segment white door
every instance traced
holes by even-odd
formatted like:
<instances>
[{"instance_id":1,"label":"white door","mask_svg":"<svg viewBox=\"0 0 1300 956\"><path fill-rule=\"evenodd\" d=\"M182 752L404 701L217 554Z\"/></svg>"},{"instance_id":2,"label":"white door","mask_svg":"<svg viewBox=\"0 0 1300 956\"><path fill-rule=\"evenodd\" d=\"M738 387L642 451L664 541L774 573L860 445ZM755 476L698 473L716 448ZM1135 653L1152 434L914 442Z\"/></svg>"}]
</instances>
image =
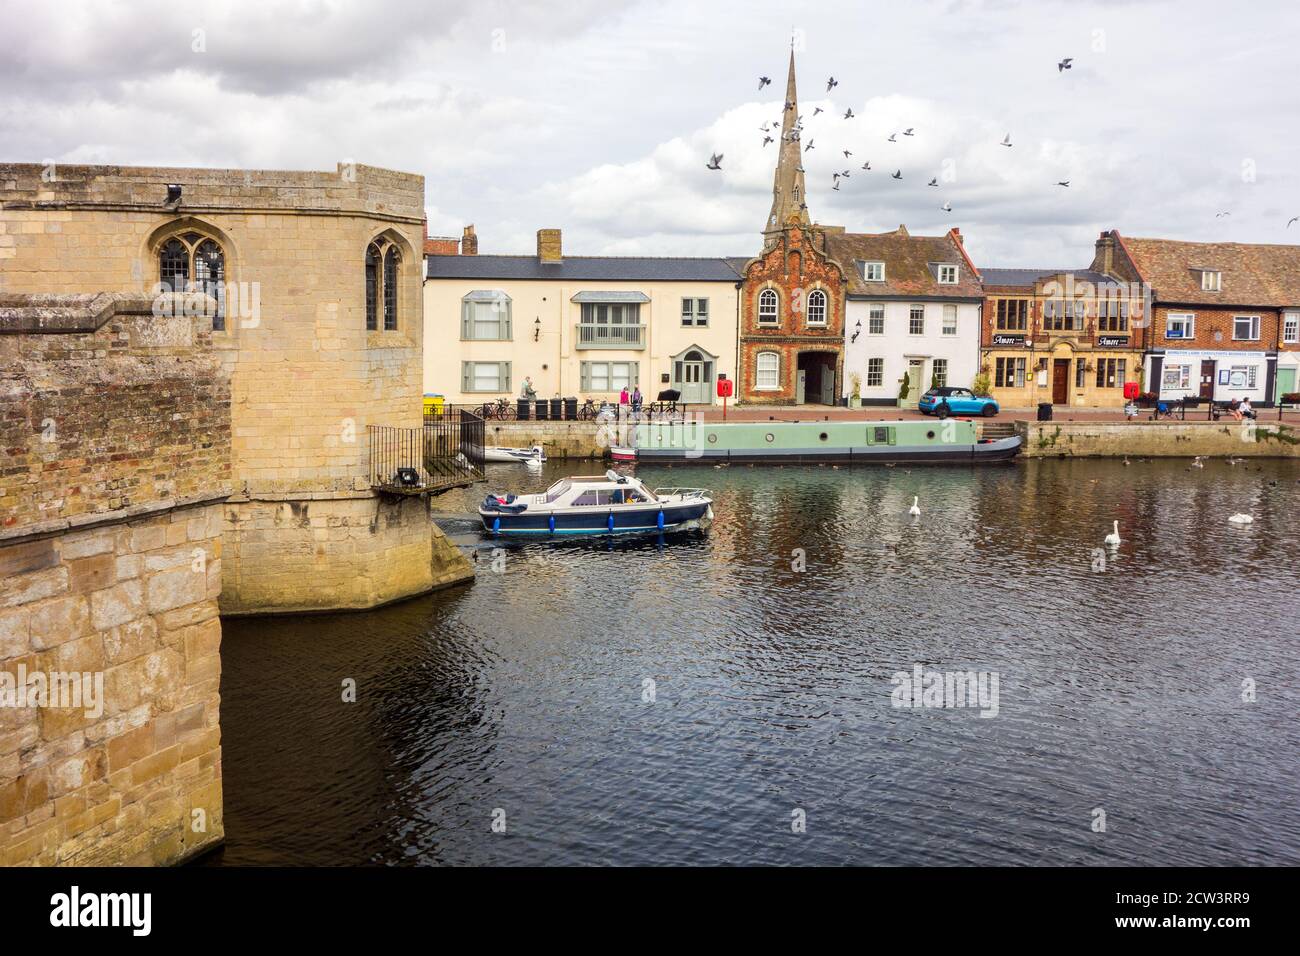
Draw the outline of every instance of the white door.
<instances>
[{"instance_id":1,"label":"white door","mask_svg":"<svg viewBox=\"0 0 1300 956\"><path fill-rule=\"evenodd\" d=\"M907 407L916 406L924 389L922 385L924 365L924 359L909 359L907 372L909 383L909 390L906 402Z\"/></svg>"},{"instance_id":2,"label":"white door","mask_svg":"<svg viewBox=\"0 0 1300 956\"><path fill-rule=\"evenodd\" d=\"M801 405L805 403L805 384L806 370L801 368L797 370L797 374L795 403Z\"/></svg>"}]
</instances>

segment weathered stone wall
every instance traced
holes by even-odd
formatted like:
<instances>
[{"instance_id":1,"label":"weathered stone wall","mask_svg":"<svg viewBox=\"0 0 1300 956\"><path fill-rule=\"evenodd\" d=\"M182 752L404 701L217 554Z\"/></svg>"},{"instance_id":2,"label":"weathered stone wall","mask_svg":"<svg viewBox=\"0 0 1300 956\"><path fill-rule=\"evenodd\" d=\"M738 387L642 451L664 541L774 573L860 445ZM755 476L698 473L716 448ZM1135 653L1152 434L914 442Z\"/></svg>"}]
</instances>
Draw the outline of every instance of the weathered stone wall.
<instances>
[{"instance_id":1,"label":"weathered stone wall","mask_svg":"<svg viewBox=\"0 0 1300 956\"><path fill-rule=\"evenodd\" d=\"M110 298L88 308L85 299L10 298L0 303L0 488L0 864L140 864L177 862L222 840L221 759L219 722L220 630L216 599L221 587L221 501L229 490L229 386L224 366L212 352L210 321L199 318L156 319L133 297ZM81 693L71 699L46 696L55 685Z\"/></svg>"},{"instance_id":2,"label":"weathered stone wall","mask_svg":"<svg viewBox=\"0 0 1300 956\"><path fill-rule=\"evenodd\" d=\"M1216 422L1043 422L1016 421L1016 428L1024 443L1022 454L1028 457L1230 457L1300 457L1300 430L1287 423L1261 421L1254 428L1227 419Z\"/></svg>"},{"instance_id":3,"label":"weathered stone wall","mask_svg":"<svg viewBox=\"0 0 1300 956\"><path fill-rule=\"evenodd\" d=\"M567 459L583 459L604 458L610 443L617 443L617 425L612 425L604 429L595 421L530 421L498 422L488 421L485 425L485 444L506 447L530 447L541 444L548 458Z\"/></svg>"}]
</instances>

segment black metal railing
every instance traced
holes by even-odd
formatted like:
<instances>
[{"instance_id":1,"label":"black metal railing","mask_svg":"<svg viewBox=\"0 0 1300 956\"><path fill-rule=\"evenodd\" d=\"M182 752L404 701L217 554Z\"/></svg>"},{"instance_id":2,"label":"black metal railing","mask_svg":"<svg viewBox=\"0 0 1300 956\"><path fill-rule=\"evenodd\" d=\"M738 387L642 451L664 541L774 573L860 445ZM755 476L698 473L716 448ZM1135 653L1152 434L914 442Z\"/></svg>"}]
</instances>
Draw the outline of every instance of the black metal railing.
<instances>
[{"instance_id":1,"label":"black metal railing","mask_svg":"<svg viewBox=\"0 0 1300 956\"><path fill-rule=\"evenodd\" d=\"M394 494L412 495L429 494L467 485L484 477L484 423L481 417L466 409L444 409L440 414L426 415L422 427L414 428L374 425L368 426L370 461L369 481L372 488Z\"/></svg>"}]
</instances>

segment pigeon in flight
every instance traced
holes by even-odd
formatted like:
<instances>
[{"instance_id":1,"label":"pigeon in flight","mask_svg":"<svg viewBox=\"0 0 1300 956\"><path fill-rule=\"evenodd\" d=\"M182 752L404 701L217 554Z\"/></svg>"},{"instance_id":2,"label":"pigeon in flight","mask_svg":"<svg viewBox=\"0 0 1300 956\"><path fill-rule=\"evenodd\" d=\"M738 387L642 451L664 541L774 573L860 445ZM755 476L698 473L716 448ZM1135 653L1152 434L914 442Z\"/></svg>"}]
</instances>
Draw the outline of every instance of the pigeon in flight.
<instances>
[{"instance_id":1,"label":"pigeon in flight","mask_svg":"<svg viewBox=\"0 0 1300 956\"><path fill-rule=\"evenodd\" d=\"M815 107L814 113L813 116L820 114L824 110L820 107Z\"/></svg>"},{"instance_id":2,"label":"pigeon in flight","mask_svg":"<svg viewBox=\"0 0 1300 956\"><path fill-rule=\"evenodd\" d=\"M723 158L723 154L712 154L710 160L706 165L706 168L717 171L721 169L721 162Z\"/></svg>"},{"instance_id":3,"label":"pigeon in flight","mask_svg":"<svg viewBox=\"0 0 1300 956\"><path fill-rule=\"evenodd\" d=\"M814 144L815 140L810 139L808 143L804 149L805 152L814 148Z\"/></svg>"},{"instance_id":4,"label":"pigeon in flight","mask_svg":"<svg viewBox=\"0 0 1300 956\"><path fill-rule=\"evenodd\" d=\"M840 185L838 181L836 181L832 188L836 191L840 191Z\"/></svg>"},{"instance_id":5,"label":"pigeon in flight","mask_svg":"<svg viewBox=\"0 0 1300 956\"><path fill-rule=\"evenodd\" d=\"M937 187L938 185L937 177L932 179L927 185L933 187Z\"/></svg>"},{"instance_id":6,"label":"pigeon in flight","mask_svg":"<svg viewBox=\"0 0 1300 956\"><path fill-rule=\"evenodd\" d=\"M769 77L765 76L759 76L759 85L758 89L761 91L765 86L770 85L771 81Z\"/></svg>"},{"instance_id":7,"label":"pigeon in flight","mask_svg":"<svg viewBox=\"0 0 1300 956\"><path fill-rule=\"evenodd\" d=\"M1071 181L1057 181L1056 185L1064 187L1069 187Z\"/></svg>"},{"instance_id":8,"label":"pigeon in flight","mask_svg":"<svg viewBox=\"0 0 1300 956\"><path fill-rule=\"evenodd\" d=\"M854 118L854 114L851 108L848 108L843 118L848 119Z\"/></svg>"},{"instance_id":9,"label":"pigeon in flight","mask_svg":"<svg viewBox=\"0 0 1300 956\"><path fill-rule=\"evenodd\" d=\"M870 171L871 167L869 161L865 161L861 168L864 170Z\"/></svg>"},{"instance_id":10,"label":"pigeon in flight","mask_svg":"<svg viewBox=\"0 0 1300 956\"><path fill-rule=\"evenodd\" d=\"M1058 73L1072 68L1073 57L1067 57L1058 63Z\"/></svg>"},{"instance_id":11,"label":"pigeon in flight","mask_svg":"<svg viewBox=\"0 0 1300 956\"><path fill-rule=\"evenodd\" d=\"M851 174L850 170L844 170L840 175L844 178L850 178Z\"/></svg>"},{"instance_id":12,"label":"pigeon in flight","mask_svg":"<svg viewBox=\"0 0 1300 956\"><path fill-rule=\"evenodd\" d=\"M770 124L765 122L763 126L759 128L763 133L768 133L770 129Z\"/></svg>"},{"instance_id":13,"label":"pigeon in flight","mask_svg":"<svg viewBox=\"0 0 1300 956\"><path fill-rule=\"evenodd\" d=\"M795 104L790 101L786 101L784 107L786 111L788 111L794 108Z\"/></svg>"},{"instance_id":14,"label":"pigeon in flight","mask_svg":"<svg viewBox=\"0 0 1300 956\"><path fill-rule=\"evenodd\" d=\"M1290 228L1292 224L1300 220L1300 216L1292 217L1287 223L1286 228Z\"/></svg>"},{"instance_id":15,"label":"pigeon in flight","mask_svg":"<svg viewBox=\"0 0 1300 956\"><path fill-rule=\"evenodd\" d=\"M908 128L904 131L903 135L909 137L914 135L914 128Z\"/></svg>"},{"instance_id":16,"label":"pigeon in flight","mask_svg":"<svg viewBox=\"0 0 1300 956\"><path fill-rule=\"evenodd\" d=\"M774 142L774 139L769 135L765 136L762 144L764 147L770 143Z\"/></svg>"},{"instance_id":17,"label":"pigeon in flight","mask_svg":"<svg viewBox=\"0 0 1300 956\"><path fill-rule=\"evenodd\" d=\"M827 92L830 92L834 87L838 85L838 81L832 76L828 79L827 86Z\"/></svg>"},{"instance_id":18,"label":"pigeon in flight","mask_svg":"<svg viewBox=\"0 0 1300 956\"><path fill-rule=\"evenodd\" d=\"M1216 218L1221 218L1227 216L1231 216L1231 212L1227 211L1216 214Z\"/></svg>"},{"instance_id":19,"label":"pigeon in flight","mask_svg":"<svg viewBox=\"0 0 1300 956\"><path fill-rule=\"evenodd\" d=\"M843 149L843 155L847 158L851 157L852 153L849 149Z\"/></svg>"},{"instance_id":20,"label":"pigeon in flight","mask_svg":"<svg viewBox=\"0 0 1300 956\"><path fill-rule=\"evenodd\" d=\"M891 134L888 138L888 142L896 143L896 134Z\"/></svg>"},{"instance_id":21,"label":"pigeon in flight","mask_svg":"<svg viewBox=\"0 0 1300 956\"><path fill-rule=\"evenodd\" d=\"M942 207L941 206L942 211L951 212L952 206L950 201L946 201Z\"/></svg>"},{"instance_id":22,"label":"pigeon in flight","mask_svg":"<svg viewBox=\"0 0 1300 956\"><path fill-rule=\"evenodd\" d=\"M901 175L901 168L893 174L891 178L893 178L897 180L901 180L902 176Z\"/></svg>"},{"instance_id":23,"label":"pigeon in flight","mask_svg":"<svg viewBox=\"0 0 1300 956\"><path fill-rule=\"evenodd\" d=\"M1007 133L1004 139L1000 145L1010 148L1012 145L1010 133Z\"/></svg>"}]
</instances>

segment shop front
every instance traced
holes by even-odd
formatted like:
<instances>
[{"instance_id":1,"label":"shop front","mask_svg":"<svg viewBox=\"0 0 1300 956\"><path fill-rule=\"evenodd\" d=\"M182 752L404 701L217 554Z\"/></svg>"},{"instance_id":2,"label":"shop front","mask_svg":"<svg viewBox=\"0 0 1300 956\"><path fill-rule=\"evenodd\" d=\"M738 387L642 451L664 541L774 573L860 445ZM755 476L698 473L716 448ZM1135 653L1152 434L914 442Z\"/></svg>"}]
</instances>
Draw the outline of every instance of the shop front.
<instances>
[{"instance_id":1,"label":"shop front","mask_svg":"<svg viewBox=\"0 0 1300 956\"><path fill-rule=\"evenodd\" d=\"M1024 335L994 334L984 354L984 371L989 377L993 396L1005 408L1032 408L1041 403L1081 407L1123 407L1123 387L1126 382L1136 381L1141 369L1140 355L1128 348L1128 336L1098 336L1094 344L1066 338L1050 341L1037 347Z\"/></svg>"},{"instance_id":2,"label":"shop front","mask_svg":"<svg viewBox=\"0 0 1300 956\"><path fill-rule=\"evenodd\" d=\"M1151 352L1147 357L1147 379L1162 400L1179 400L1190 397L1225 402L1247 398L1256 404L1270 402L1272 398L1271 380L1275 371L1276 357L1263 352L1165 349Z\"/></svg>"}]
</instances>

